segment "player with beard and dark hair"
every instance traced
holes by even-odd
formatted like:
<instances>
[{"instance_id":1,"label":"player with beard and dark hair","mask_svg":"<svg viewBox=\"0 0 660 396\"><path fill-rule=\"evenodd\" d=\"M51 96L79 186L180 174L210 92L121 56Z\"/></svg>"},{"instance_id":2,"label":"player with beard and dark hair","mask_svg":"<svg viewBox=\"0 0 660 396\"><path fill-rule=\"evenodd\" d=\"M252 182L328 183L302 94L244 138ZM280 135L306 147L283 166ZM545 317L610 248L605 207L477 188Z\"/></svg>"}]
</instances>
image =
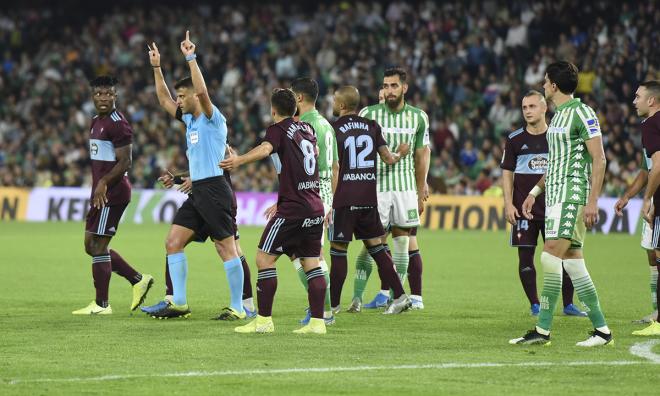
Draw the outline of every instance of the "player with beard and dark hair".
<instances>
[{"instance_id":1,"label":"player with beard and dark hair","mask_svg":"<svg viewBox=\"0 0 660 396\"><path fill-rule=\"evenodd\" d=\"M90 207L86 220L85 247L86 253L92 257L92 271L97 298L86 307L72 312L77 315L88 315L92 314L105 315L112 313L108 295L109 284L112 272L116 272L133 284L133 297L130 309L135 310L144 300L154 281L151 275L142 275L136 271L115 251L107 247L117 231L121 217L131 199L131 186L126 174L132 163L131 155L133 131L126 118L115 108L117 96L116 88L117 80L109 76L100 76L91 81L92 99L98 114L93 117L90 133L89 146L93 181Z\"/></svg>"}]
</instances>

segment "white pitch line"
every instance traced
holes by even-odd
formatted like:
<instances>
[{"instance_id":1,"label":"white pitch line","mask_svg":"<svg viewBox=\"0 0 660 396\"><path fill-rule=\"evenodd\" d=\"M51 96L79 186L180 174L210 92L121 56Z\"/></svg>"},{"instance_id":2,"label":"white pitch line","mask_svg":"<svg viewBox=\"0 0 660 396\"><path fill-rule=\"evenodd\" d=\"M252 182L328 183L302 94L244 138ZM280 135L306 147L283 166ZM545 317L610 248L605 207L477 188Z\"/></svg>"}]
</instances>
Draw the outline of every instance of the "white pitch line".
<instances>
[{"instance_id":1,"label":"white pitch line","mask_svg":"<svg viewBox=\"0 0 660 396\"><path fill-rule=\"evenodd\" d=\"M660 339L654 339L649 341L645 342L636 343L630 347L630 353L636 356L647 359L653 363L660 364L660 354L655 353L651 350L655 345L660 344Z\"/></svg>"},{"instance_id":2,"label":"white pitch line","mask_svg":"<svg viewBox=\"0 0 660 396\"><path fill-rule=\"evenodd\" d=\"M111 375L92 377L52 378L30 379L17 379L11 380L5 383L12 385L28 383L56 383L79 382L96 382L120 380L147 378L207 377L259 375L321 373L373 371L387 370L448 369L497 368L506 367L542 367L565 366L621 366L660 363L659 361L637 361L626 360L622 361L577 361L555 362L490 363L486 362L478 363L446 363L403 365L375 366L333 367L302 368L263 369L241 370L176 372L170 373Z\"/></svg>"}]
</instances>

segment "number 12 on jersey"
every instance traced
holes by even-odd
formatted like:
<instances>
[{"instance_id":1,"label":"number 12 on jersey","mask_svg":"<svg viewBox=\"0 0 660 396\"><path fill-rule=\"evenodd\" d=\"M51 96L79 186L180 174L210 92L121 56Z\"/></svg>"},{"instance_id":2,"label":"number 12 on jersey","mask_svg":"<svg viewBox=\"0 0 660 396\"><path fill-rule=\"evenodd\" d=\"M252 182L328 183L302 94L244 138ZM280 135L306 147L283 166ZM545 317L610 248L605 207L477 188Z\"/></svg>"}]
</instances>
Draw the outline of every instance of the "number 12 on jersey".
<instances>
[{"instance_id":1,"label":"number 12 on jersey","mask_svg":"<svg viewBox=\"0 0 660 396\"><path fill-rule=\"evenodd\" d=\"M354 136L349 136L345 141L343 146L349 150L349 163L350 169L362 168L370 168L374 167L374 161L365 159L373 152L373 141L371 137L367 135L360 135L356 137ZM362 148L358 154L358 148Z\"/></svg>"}]
</instances>

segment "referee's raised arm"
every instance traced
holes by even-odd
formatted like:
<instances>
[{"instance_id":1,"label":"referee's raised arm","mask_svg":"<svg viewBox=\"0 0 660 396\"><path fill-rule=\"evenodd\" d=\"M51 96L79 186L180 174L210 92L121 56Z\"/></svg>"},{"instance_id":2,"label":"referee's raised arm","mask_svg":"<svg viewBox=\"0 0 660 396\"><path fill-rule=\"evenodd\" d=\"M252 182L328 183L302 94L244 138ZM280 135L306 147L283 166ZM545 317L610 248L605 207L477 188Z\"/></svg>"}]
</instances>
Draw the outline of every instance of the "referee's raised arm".
<instances>
[{"instance_id":1,"label":"referee's raised arm","mask_svg":"<svg viewBox=\"0 0 660 396\"><path fill-rule=\"evenodd\" d=\"M154 72L155 87L159 103L172 117L176 117L178 107L177 103L173 100L164 78L161 67L161 61L160 54L155 42L152 42L151 46L148 46L149 52L150 62Z\"/></svg>"},{"instance_id":2,"label":"referee's raised arm","mask_svg":"<svg viewBox=\"0 0 660 396\"><path fill-rule=\"evenodd\" d=\"M205 82L198 64L197 64L195 51L196 47L194 43L189 38L189 31L186 31L186 36L185 40L181 42L180 47L183 54L190 68L194 91L200 102L201 109L209 120L213 114L213 106L211 102Z\"/></svg>"}]
</instances>

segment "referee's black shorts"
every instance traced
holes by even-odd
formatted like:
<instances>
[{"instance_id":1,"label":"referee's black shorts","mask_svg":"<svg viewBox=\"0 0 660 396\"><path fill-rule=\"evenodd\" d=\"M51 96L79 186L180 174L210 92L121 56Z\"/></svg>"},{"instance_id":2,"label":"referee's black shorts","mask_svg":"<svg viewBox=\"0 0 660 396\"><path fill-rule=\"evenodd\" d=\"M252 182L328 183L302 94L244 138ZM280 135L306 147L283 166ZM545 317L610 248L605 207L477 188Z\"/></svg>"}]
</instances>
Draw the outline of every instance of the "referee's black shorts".
<instances>
[{"instance_id":1,"label":"referee's black shorts","mask_svg":"<svg viewBox=\"0 0 660 396\"><path fill-rule=\"evenodd\" d=\"M195 231L197 241L202 241L209 237L215 240L222 240L235 234L235 224L232 212L232 191L224 176L217 176L193 182L192 192L177 212L172 223Z\"/></svg>"}]
</instances>

